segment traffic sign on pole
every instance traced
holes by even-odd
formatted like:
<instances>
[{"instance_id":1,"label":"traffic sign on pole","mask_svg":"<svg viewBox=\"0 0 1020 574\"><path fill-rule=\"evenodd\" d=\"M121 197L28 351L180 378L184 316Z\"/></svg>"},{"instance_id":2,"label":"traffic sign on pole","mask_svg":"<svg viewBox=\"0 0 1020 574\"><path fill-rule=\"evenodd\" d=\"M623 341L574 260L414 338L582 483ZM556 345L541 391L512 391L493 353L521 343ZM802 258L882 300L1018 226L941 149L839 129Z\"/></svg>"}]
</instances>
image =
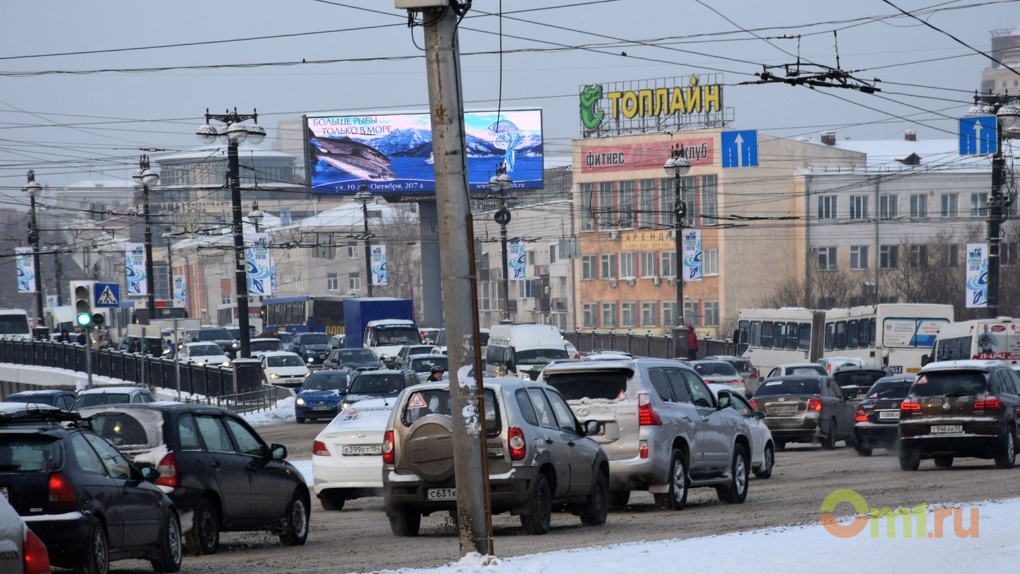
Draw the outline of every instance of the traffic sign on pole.
<instances>
[{"instance_id":1,"label":"traffic sign on pole","mask_svg":"<svg viewBox=\"0 0 1020 574\"><path fill-rule=\"evenodd\" d=\"M100 283L96 282L94 289L95 299L94 306L98 308L116 308L120 306L119 284L115 283Z\"/></svg>"},{"instance_id":2,"label":"traffic sign on pole","mask_svg":"<svg viewBox=\"0 0 1020 574\"><path fill-rule=\"evenodd\" d=\"M758 135L756 130L744 130L742 131L724 131L720 133L722 156L722 168L758 167Z\"/></svg>"},{"instance_id":3,"label":"traffic sign on pole","mask_svg":"<svg viewBox=\"0 0 1020 574\"><path fill-rule=\"evenodd\" d=\"M998 152L998 125L996 116L970 116L959 119L959 154L964 155L979 155L994 154Z\"/></svg>"}]
</instances>

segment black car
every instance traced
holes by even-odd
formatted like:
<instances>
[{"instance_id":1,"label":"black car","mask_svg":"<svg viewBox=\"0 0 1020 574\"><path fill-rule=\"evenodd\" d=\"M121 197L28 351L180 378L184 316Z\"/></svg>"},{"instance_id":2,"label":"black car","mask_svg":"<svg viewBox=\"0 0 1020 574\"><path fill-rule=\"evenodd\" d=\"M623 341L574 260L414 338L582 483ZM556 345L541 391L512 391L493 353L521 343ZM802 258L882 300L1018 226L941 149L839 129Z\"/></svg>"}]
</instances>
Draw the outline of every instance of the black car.
<instances>
[{"instance_id":1,"label":"black car","mask_svg":"<svg viewBox=\"0 0 1020 574\"><path fill-rule=\"evenodd\" d=\"M348 369L358 371L380 369L384 368L384 363L370 349L358 348L345 348L332 351L324 362L323 367L327 369Z\"/></svg>"},{"instance_id":2,"label":"black car","mask_svg":"<svg viewBox=\"0 0 1020 574\"><path fill-rule=\"evenodd\" d=\"M181 523L176 505L153 481L162 478L154 468L136 468L109 442L94 433L89 424L75 413L52 408L15 409L5 408L0 411L0 490L48 549L50 562L55 566L74 569L78 572L107 572L111 561L130 559L148 559L156 572L178 572L182 562Z\"/></svg>"},{"instance_id":3,"label":"black car","mask_svg":"<svg viewBox=\"0 0 1020 574\"><path fill-rule=\"evenodd\" d=\"M848 364L840 366L831 376L849 399L857 399L872 387L872 385L880 379L890 376L890 372L886 368L878 366L862 366Z\"/></svg>"},{"instance_id":4,"label":"black car","mask_svg":"<svg viewBox=\"0 0 1020 574\"><path fill-rule=\"evenodd\" d=\"M239 347L238 341L227 329L220 327L207 326L199 329L186 330L184 340L180 343L205 342L212 342L218 345L228 357L234 358Z\"/></svg>"},{"instance_id":5,"label":"black car","mask_svg":"<svg viewBox=\"0 0 1020 574\"><path fill-rule=\"evenodd\" d=\"M193 517L185 532L185 544L189 553L196 555L211 554L218 550L220 531L251 531L268 530L277 534L284 545L303 545L307 539L310 507L309 491L299 471L285 460L287 449L282 445L269 445L239 416L228 410L213 406L164 402L166 403L106 405L82 410L82 415L90 418L95 432L110 441L139 465L154 465L161 475L155 482L169 491L170 498L182 514Z\"/></svg>"},{"instance_id":6,"label":"black car","mask_svg":"<svg viewBox=\"0 0 1020 574\"><path fill-rule=\"evenodd\" d=\"M767 379L758 387L751 402L755 410L765 412L765 423L772 433L777 448L782 449L787 442L819 443L826 449L833 449L837 441L844 440L849 447L853 444L854 409L840 388L831 377L822 375L793 375Z\"/></svg>"},{"instance_id":7,"label":"black car","mask_svg":"<svg viewBox=\"0 0 1020 574\"><path fill-rule=\"evenodd\" d=\"M855 437L855 449L858 455L870 456L875 448L894 449L898 438L898 425L900 418L900 404L907 395L915 375L900 375L881 378L876 381L872 387L863 394L863 400L856 406L854 431Z\"/></svg>"},{"instance_id":8,"label":"black car","mask_svg":"<svg viewBox=\"0 0 1020 574\"><path fill-rule=\"evenodd\" d=\"M299 355L308 367L321 367L326 357L326 350L331 337L330 334L319 332L296 333L286 349Z\"/></svg>"},{"instance_id":9,"label":"black car","mask_svg":"<svg viewBox=\"0 0 1020 574\"><path fill-rule=\"evenodd\" d=\"M43 404L56 407L66 411L69 410L77 397L76 393L68 390L50 390L44 389L40 390L24 391L12 394L2 399L3 402L20 403L30 403Z\"/></svg>"}]
</instances>

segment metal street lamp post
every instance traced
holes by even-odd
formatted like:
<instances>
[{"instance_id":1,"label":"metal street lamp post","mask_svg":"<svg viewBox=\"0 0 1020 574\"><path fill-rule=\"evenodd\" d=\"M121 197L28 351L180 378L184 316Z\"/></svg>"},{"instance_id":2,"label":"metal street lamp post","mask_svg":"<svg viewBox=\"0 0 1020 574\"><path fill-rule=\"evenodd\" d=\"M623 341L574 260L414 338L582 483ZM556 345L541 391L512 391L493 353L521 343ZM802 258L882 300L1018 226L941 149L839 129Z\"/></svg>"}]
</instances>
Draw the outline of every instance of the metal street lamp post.
<instances>
[{"instance_id":1,"label":"metal street lamp post","mask_svg":"<svg viewBox=\"0 0 1020 574\"><path fill-rule=\"evenodd\" d=\"M494 221L500 225L502 264L503 321L510 321L508 263L507 226L511 220L511 213L507 208L507 192L512 186L512 180L506 172L505 164L501 164L496 170L496 174L489 180L489 187L492 192L500 194L501 207L494 215Z\"/></svg>"},{"instance_id":2,"label":"metal street lamp post","mask_svg":"<svg viewBox=\"0 0 1020 574\"><path fill-rule=\"evenodd\" d=\"M23 191L30 197L30 221L29 242L33 249L33 262L35 277L36 317L37 326L41 328L44 324L44 296L41 277L40 246L40 237L37 220L36 197L42 192L42 187L35 179L34 169L27 172L27 184Z\"/></svg>"},{"instance_id":3,"label":"metal street lamp post","mask_svg":"<svg viewBox=\"0 0 1020 574\"><path fill-rule=\"evenodd\" d=\"M682 176L686 175L690 170L691 166L690 162L685 156L685 151L682 145L676 144L672 150L672 156L663 164L666 173L674 176L675 185L674 218L676 262L675 276L676 292L676 327L684 327L683 270L683 249L682 242L683 226L686 213Z\"/></svg>"},{"instance_id":4,"label":"metal street lamp post","mask_svg":"<svg viewBox=\"0 0 1020 574\"><path fill-rule=\"evenodd\" d=\"M150 216L149 195L149 188L159 183L159 175L150 170L149 158L145 155L141 155L139 163L139 168L133 175L133 179L142 186L143 194L144 238L146 284L147 294L147 307L148 317L150 321L155 318L155 292L152 247L152 232Z\"/></svg>"},{"instance_id":5,"label":"metal street lamp post","mask_svg":"<svg viewBox=\"0 0 1020 574\"><path fill-rule=\"evenodd\" d=\"M205 115L206 123L197 130L196 135L203 144L214 144L218 138L227 143L228 157L228 181L231 192L232 212L232 229L234 242L235 270L235 284L240 341L239 358L250 359L250 336L247 279L247 265L243 232L241 197L239 177L239 167L238 146L245 141L257 145L265 139L265 130L257 125L257 113L250 114L238 114L235 107L234 112L229 111L223 114L211 114L207 111ZM227 127L219 130L208 123L213 120L223 123ZM255 124L242 124L248 120L253 120Z\"/></svg>"},{"instance_id":6,"label":"metal street lamp post","mask_svg":"<svg viewBox=\"0 0 1020 574\"><path fill-rule=\"evenodd\" d=\"M260 232L259 224L264 219L265 215L258 207L258 201L253 201L253 210L248 215L248 219L252 222L256 235ZM259 314L262 315L263 295L258 295L259 309ZM264 322L259 328L260 331L264 329Z\"/></svg>"},{"instance_id":7,"label":"metal street lamp post","mask_svg":"<svg viewBox=\"0 0 1020 574\"><path fill-rule=\"evenodd\" d=\"M362 204L362 208L364 231L364 238L365 244L364 248L365 254L366 284L367 288L367 297L373 297L372 286L371 255L370 238L368 219L369 218L367 204L373 200L373 195L369 192L366 184L362 184L358 193L355 194L354 199Z\"/></svg>"}]
</instances>

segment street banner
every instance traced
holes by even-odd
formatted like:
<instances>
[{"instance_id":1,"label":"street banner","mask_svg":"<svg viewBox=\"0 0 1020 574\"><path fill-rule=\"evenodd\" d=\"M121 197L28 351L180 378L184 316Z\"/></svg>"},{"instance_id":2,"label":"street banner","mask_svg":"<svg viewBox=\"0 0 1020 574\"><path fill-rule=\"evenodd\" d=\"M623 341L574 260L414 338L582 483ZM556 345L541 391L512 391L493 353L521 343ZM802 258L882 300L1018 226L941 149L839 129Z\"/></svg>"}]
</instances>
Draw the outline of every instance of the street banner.
<instances>
[{"instance_id":1,"label":"street banner","mask_svg":"<svg viewBox=\"0 0 1020 574\"><path fill-rule=\"evenodd\" d=\"M246 239L251 238L246 250L246 260L248 292L252 296L270 296L274 293L271 278L272 271L268 245L269 239L268 234L264 233L246 235Z\"/></svg>"},{"instance_id":2,"label":"street banner","mask_svg":"<svg viewBox=\"0 0 1020 574\"><path fill-rule=\"evenodd\" d=\"M966 308L987 308L988 286L988 245L981 243L967 244L966 259Z\"/></svg>"},{"instance_id":3,"label":"street banner","mask_svg":"<svg viewBox=\"0 0 1020 574\"><path fill-rule=\"evenodd\" d=\"M526 272L525 268L526 262L526 254L524 242L518 241L508 242L508 279L513 280L522 280L526 278Z\"/></svg>"},{"instance_id":4,"label":"street banner","mask_svg":"<svg viewBox=\"0 0 1020 574\"><path fill-rule=\"evenodd\" d=\"M383 245L371 245L371 259L372 285L387 285L388 281L386 247Z\"/></svg>"},{"instance_id":5,"label":"street banner","mask_svg":"<svg viewBox=\"0 0 1020 574\"><path fill-rule=\"evenodd\" d=\"M126 258L125 262L127 291L127 296L148 296L148 278L145 271L146 267L144 244L140 243L125 243L125 252Z\"/></svg>"},{"instance_id":6,"label":"street banner","mask_svg":"<svg viewBox=\"0 0 1020 574\"><path fill-rule=\"evenodd\" d=\"M15 248L16 256L16 264L18 291L20 293L36 293L36 271L34 267L33 252L33 248L29 247L21 247Z\"/></svg>"},{"instance_id":7,"label":"street banner","mask_svg":"<svg viewBox=\"0 0 1020 574\"><path fill-rule=\"evenodd\" d=\"M187 307L187 284L185 275L173 275L173 298L175 306L185 308Z\"/></svg>"},{"instance_id":8,"label":"street banner","mask_svg":"<svg viewBox=\"0 0 1020 574\"><path fill-rule=\"evenodd\" d=\"M702 235L700 229L685 229L683 235L683 275L684 281L691 282L702 280L703 270L703 260Z\"/></svg>"}]
</instances>

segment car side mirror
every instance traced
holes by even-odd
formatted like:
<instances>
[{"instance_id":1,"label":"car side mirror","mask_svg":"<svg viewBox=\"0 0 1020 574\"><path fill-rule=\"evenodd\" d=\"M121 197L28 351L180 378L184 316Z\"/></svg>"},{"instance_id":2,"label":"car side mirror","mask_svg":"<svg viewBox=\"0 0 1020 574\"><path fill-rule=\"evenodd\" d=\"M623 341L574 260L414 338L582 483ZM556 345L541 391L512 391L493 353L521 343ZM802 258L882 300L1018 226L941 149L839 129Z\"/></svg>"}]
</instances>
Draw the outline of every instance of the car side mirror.
<instances>
[{"instance_id":1,"label":"car side mirror","mask_svg":"<svg viewBox=\"0 0 1020 574\"><path fill-rule=\"evenodd\" d=\"M138 469L143 479L148 482L153 482L160 477L160 473L156 468L149 466L143 466Z\"/></svg>"},{"instance_id":2,"label":"car side mirror","mask_svg":"<svg viewBox=\"0 0 1020 574\"><path fill-rule=\"evenodd\" d=\"M595 420L589 420L585 422L584 427L585 435L590 436L598 434L601 426L599 422Z\"/></svg>"},{"instance_id":3,"label":"car side mirror","mask_svg":"<svg viewBox=\"0 0 1020 574\"><path fill-rule=\"evenodd\" d=\"M272 444L270 448L271 452L271 458L274 460L284 460L287 456L287 448L285 445L277 444Z\"/></svg>"},{"instance_id":4,"label":"car side mirror","mask_svg":"<svg viewBox=\"0 0 1020 574\"><path fill-rule=\"evenodd\" d=\"M732 405L732 397L728 392L724 391L719 392L717 408L720 410L728 408Z\"/></svg>"},{"instance_id":5,"label":"car side mirror","mask_svg":"<svg viewBox=\"0 0 1020 574\"><path fill-rule=\"evenodd\" d=\"M759 420L764 420L766 417L766 413L763 411L756 411L755 414L755 418Z\"/></svg>"}]
</instances>

